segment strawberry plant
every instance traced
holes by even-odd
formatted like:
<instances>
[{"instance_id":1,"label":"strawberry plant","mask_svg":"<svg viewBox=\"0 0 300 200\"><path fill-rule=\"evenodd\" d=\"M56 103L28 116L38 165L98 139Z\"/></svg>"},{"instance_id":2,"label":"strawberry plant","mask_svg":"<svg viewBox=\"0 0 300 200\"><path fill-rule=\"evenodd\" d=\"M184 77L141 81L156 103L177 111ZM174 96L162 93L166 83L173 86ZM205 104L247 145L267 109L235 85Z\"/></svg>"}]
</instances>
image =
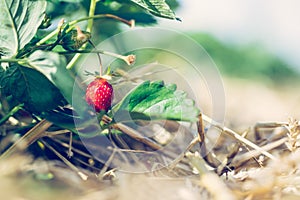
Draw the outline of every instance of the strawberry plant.
<instances>
[{"instance_id":1,"label":"strawberry plant","mask_svg":"<svg viewBox=\"0 0 300 200\"><path fill-rule=\"evenodd\" d=\"M56 1L6 0L0 0L1 14L0 54L1 106L2 114L1 125L8 125L13 117L19 120L21 137L19 141L26 141L26 148L43 148L46 142L43 134L49 129L57 130L66 130L69 134L76 134L68 139L71 141L80 141L80 137L87 138L107 138L107 133L112 137L119 135L128 139L128 131L124 130L124 126L132 127L136 124L154 120L183 121L192 123L198 121L199 109L195 106L193 100L188 97L186 92L178 90L175 84L170 83L166 84L163 80L145 80L131 90L120 99L113 101L114 88L123 76L115 72L111 72L107 66L102 66L102 55L111 56L124 61L123 64L134 65L135 55L121 55L96 48L93 41L93 33L97 20L114 20L132 27L138 19L125 19L114 14L106 13L96 13L97 7L113 5L111 1L99 2L92 0L89 3L88 15L71 21L67 21L63 19L58 20L50 26L51 20L48 16L49 5L57 3ZM119 6L131 7L140 11L145 10L144 15L179 20L169 6L164 0L155 1L129 1L125 3L118 2ZM82 81L76 81L76 66L82 57L87 54L97 54L99 66L95 76L86 66L86 75ZM137 135L129 135L135 140L128 145L141 143L145 146L145 141ZM12 153L16 149L15 144L1 154L3 158ZM77 92L73 91L74 87L80 88ZM105 67L107 75L103 75ZM90 78L96 77L90 83ZM69 148L70 153L72 149L72 144ZM112 77L111 81L105 77ZM72 102L76 100L76 105Z\"/></svg>"},{"instance_id":2,"label":"strawberry plant","mask_svg":"<svg viewBox=\"0 0 300 200\"><path fill-rule=\"evenodd\" d=\"M0 20L1 31L0 36L0 52L1 124L5 127L17 122L12 130L18 130L2 134L3 137L10 134L20 136L20 139L2 150L1 158L5 158L17 150L18 144L26 142L22 147L38 156L37 152L42 150L46 157L58 157L73 169L75 163L81 166L104 172L110 167L121 168L120 161L124 162L124 158L131 150L136 154L130 155L126 163L136 163L140 162L149 169L152 165L165 159L172 160L176 158L170 152L183 153L189 142L198 141L193 132L196 122L201 124L202 116L208 122L222 129L221 125L202 114L194 101L187 92L177 88L176 84L163 80L168 77L161 77L147 80L140 78L131 77L130 67L134 68L135 61L148 70L147 74L156 72L151 70L151 65L144 65L141 54L135 55L131 53L124 55L98 48L95 44L97 27L106 21L113 21L133 27L137 23L142 23L141 17L134 18L134 13L142 13L143 19L152 19L148 23L156 21L153 16L175 20L179 20L165 0L116 2L112 1L78 1L81 8L89 7L86 15L69 21L61 18L64 13L55 13L51 7L61 1L1 0L0 4L2 16ZM80 74L78 65L82 62L82 57L93 54L97 56L97 69L92 73L89 61L83 67L84 75ZM256 145L245 140L233 131L226 132L256 149L260 149ZM108 57L123 61L112 67L105 62ZM91 154L96 166L88 164L82 156ZM154 161L150 164L142 160L149 155ZM175 133L186 134L183 139L179 139ZM116 157L115 152L119 148L123 154ZM158 136L160 128L169 130ZM67 1L63 5L74 5L74 3ZM50 20L49 15L55 16L57 20ZM120 16L112 10L120 10ZM59 137L49 141L49 137ZM189 125L181 127L182 122ZM63 158L69 156L70 162ZM121 47L122 40L116 46ZM190 47L192 51L194 47L192 42ZM123 12L130 7L128 13ZM73 143L80 144L77 148ZM112 13L102 13L109 10ZM135 43L134 37L130 43ZM97 146L95 153L93 145ZM77 155L73 155L76 149ZM198 127L198 131L203 129Z\"/></svg>"},{"instance_id":3,"label":"strawberry plant","mask_svg":"<svg viewBox=\"0 0 300 200\"><path fill-rule=\"evenodd\" d=\"M0 194L0 199L6 199L6 185L12 184L14 193L19 190L14 187L21 183L22 188L30 182L21 180L24 176L33 175L34 181L38 180L38 192L43 191L44 183L51 179L51 186L58 184L59 188L69 195L87 195L87 191L107 199L123 198L124 192L131 188L129 197L138 198L135 192L148 194L150 189L156 188L158 195L162 194L169 188L173 188L164 197L196 199L200 196L206 199L229 199L270 198L270 194L278 199L284 193L299 196L297 192L298 185L299 139L300 128L299 121L292 119L288 122L256 123L253 132L253 142L246 138L249 130L239 134L220 123L224 117L224 90L218 73L205 50L193 41L175 31L139 27L147 25L153 26L160 17L166 20L180 21L172 9L177 6L177 1L158 0L0 0L0 173L3 189ZM205 115L207 105L202 106L201 99L211 97L212 105L211 118ZM141 172L160 179L131 179ZM17 199L36 199L25 195ZM129 179L119 180L129 175L121 172L130 172ZM17 184L6 178L17 178ZM65 182L69 182L71 189L65 187ZM287 178L291 179L293 184L287 184ZM106 191L104 186L114 186ZM281 155L288 155L283 160ZM225 174L225 178L218 178Z\"/></svg>"}]
</instances>

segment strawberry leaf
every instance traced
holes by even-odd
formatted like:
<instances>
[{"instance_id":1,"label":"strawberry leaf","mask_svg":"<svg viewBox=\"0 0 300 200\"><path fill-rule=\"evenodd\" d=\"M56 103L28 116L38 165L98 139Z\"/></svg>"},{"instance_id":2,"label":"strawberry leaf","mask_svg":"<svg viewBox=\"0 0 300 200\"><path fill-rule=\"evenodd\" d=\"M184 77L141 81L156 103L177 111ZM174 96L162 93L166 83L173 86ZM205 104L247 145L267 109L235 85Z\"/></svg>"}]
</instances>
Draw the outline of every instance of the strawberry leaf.
<instances>
[{"instance_id":1,"label":"strawberry leaf","mask_svg":"<svg viewBox=\"0 0 300 200\"><path fill-rule=\"evenodd\" d=\"M24 47L28 43L29 43L34 36L44 17L44 13L46 9L46 0L38 0L34 1L30 0L0 0L0 31L0 52L6 57L12 57L16 55L18 51Z\"/></svg>"},{"instance_id":2,"label":"strawberry leaf","mask_svg":"<svg viewBox=\"0 0 300 200\"><path fill-rule=\"evenodd\" d=\"M66 61L65 57L58 54L59 53L38 50L34 52L28 57L28 61L27 66L37 70L46 76L61 92L69 103L71 103L72 97L72 89L74 85L74 78L70 75L70 71L66 69L67 62Z\"/></svg>"},{"instance_id":3,"label":"strawberry leaf","mask_svg":"<svg viewBox=\"0 0 300 200\"><path fill-rule=\"evenodd\" d=\"M180 19L176 17L174 13L169 6L165 1L166 0L131 0L131 2L141 7L149 12L154 15L165 18L172 19L180 20Z\"/></svg>"},{"instance_id":4,"label":"strawberry leaf","mask_svg":"<svg viewBox=\"0 0 300 200\"><path fill-rule=\"evenodd\" d=\"M48 111L57 107L64 104L64 99L59 91L44 75L37 71L33 69L15 64L13 64L6 70L1 69L0 74L0 86L4 95L11 96L20 102L24 104L25 108L32 112L39 113L44 111Z\"/></svg>"},{"instance_id":5,"label":"strawberry leaf","mask_svg":"<svg viewBox=\"0 0 300 200\"><path fill-rule=\"evenodd\" d=\"M114 117L115 121L120 122L130 120L160 120L165 119L169 120L186 121L192 122L196 121L199 114L200 110L194 106L194 101L188 98L186 93L182 91L176 89L176 85L174 84L165 85L163 81L156 81L152 82L148 81L145 81L134 89L118 104L113 107L112 112L115 112Z\"/></svg>"},{"instance_id":6,"label":"strawberry leaf","mask_svg":"<svg viewBox=\"0 0 300 200\"><path fill-rule=\"evenodd\" d=\"M84 92L76 81L70 70L66 69L67 62L64 56L57 54L59 53L37 50L31 54L28 58L28 63L24 65L26 65L37 70L47 77L49 81L50 81L59 89L61 93L71 106L72 104L76 111L81 114L79 115L84 115L88 107L84 99ZM73 92L74 88L76 88L76 92Z\"/></svg>"},{"instance_id":7,"label":"strawberry leaf","mask_svg":"<svg viewBox=\"0 0 300 200\"><path fill-rule=\"evenodd\" d=\"M73 107L75 112L71 114L67 114L62 110L57 110L43 113L43 117L61 127L66 128L80 135L80 133L76 129L76 125L84 123L90 123L94 120L87 111L90 108L86 102L84 98L85 93L80 84L75 80L74 76L70 70L66 69L66 61L65 57L54 52L44 51L38 50L34 52L27 58L27 62L24 63L27 67L32 68L41 73L54 85L56 86L67 101ZM96 133L94 132L90 134L85 133L84 136L90 136ZM73 116L74 113L78 116Z\"/></svg>"}]
</instances>

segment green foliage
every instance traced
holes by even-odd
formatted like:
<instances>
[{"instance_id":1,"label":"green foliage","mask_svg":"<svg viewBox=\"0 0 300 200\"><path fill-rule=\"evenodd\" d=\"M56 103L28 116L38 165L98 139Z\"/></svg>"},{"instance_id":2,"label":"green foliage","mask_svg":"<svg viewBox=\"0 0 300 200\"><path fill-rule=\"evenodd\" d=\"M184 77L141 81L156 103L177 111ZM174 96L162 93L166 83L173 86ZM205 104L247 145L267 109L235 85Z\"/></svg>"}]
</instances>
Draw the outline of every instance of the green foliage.
<instances>
[{"instance_id":1,"label":"green foliage","mask_svg":"<svg viewBox=\"0 0 300 200\"><path fill-rule=\"evenodd\" d=\"M167 3L166 4L165 0L129 0L134 3L153 14L157 16L172 19L176 19L180 20L177 18L176 18L175 14L171 9Z\"/></svg>"},{"instance_id":2,"label":"green foliage","mask_svg":"<svg viewBox=\"0 0 300 200\"><path fill-rule=\"evenodd\" d=\"M156 81L152 82L148 81L145 81L126 95L122 101L113 108L116 113L117 121L122 121L126 119L124 114L130 112L130 119L136 120L138 119L149 120L164 119L184 121L196 121L199 114L199 110L194 106L193 100L187 98L187 94L182 91L176 90L176 85L174 84L165 85L163 81Z\"/></svg>"},{"instance_id":3,"label":"green foliage","mask_svg":"<svg viewBox=\"0 0 300 200\"><path fill-rule=\"evenodd\" d=\"M158 21L153 15L153 14L160 17L165 17L171 19L177 19L173 11L172 10L176 9L179 5L176 0L171 0L167 1L163 0L149 1L150 0L144 1L116 0L106 0L98 2L96 7L95 14L111 14L116 15L127 20L134 19L137 25L152 25ZM88 9L90 5L90 0L69 1L55 0L48 0L49 4L47 8L47 14L53 19L57 18L59 19L63 18L68 21L76 19L83 17L88 13ZM93 38L93 41L97 43L101 41L102 39L118 33L120 32L120 28L119 24L113 20L100 19L93 22L95 27L93 35L97 35L97 38ZM151 5L155 3L156 1L158 5ZM149 11L153 10L153 12Z\"/></svg>"},{"instance_id":4,"label":"green foliage","mask_svg":"<svg viewBox=\"0 0 300 200\"><path fill-rule=\"evenodd\" d=\"M234 76L242 78L250 78L254 79L258 78L262 80L266 80L274 83L275 84L281 84L280 80L281 81L287 81L291 79L293 80L299 78L299 74L290 66L279 58L273 55L263 48L257 44L246 46L241 47L223 43L219 41L210 35L197 33L199 34L191 34L192 38L196 40L206 50L222 73L229 76Z\"/></svg>"},{"instance_id":5,"label":"green foliage","mask_svg":"<svg viewBox=\"0 0 300 200\"><path fill-rule=\"evenodd\" d=\"M46 8L46 1L44 0L35 1L25 0L0 0L0 11L1 15L0 20L0 31L1 29L0 38L0 52L8 57L16 56L19 50L23 48L34 36L38 28L43 21Z\"/></svg>"},{"instance_id":6,"label":"green foliage","mask_svg":"<svg viewBox=\"0 0 300 200\"><path fill-rule=\"evenodd\" d=\"M49 33L49 29L40 30L41 25L45 20L48 24L50 20L45 18L45 11L53 18L59 18L72 17L72 9L81 15L74 18L86 17L91 1L87 0L72 1L68 0L42 0L38 1L26 0L0 0L0 7L2 15L0 19L0 26L2 30L0 34L0 75L2 96L11 97L17 103L23 103L26 110L37 115L42 118L46 118L59 126L64 127L76 132L73 120L75 118L84 124L94 120L88 111L87 105L84 99L83 90L75 81L71 70L65 68L71 60L72 56L67 57L54 52L62 42L77 39L77 31L71 29L70 25L63 26L61 31ZM129 112L134 120L164 119L188 121L195 121L200 111L194 106L194 102L186 97L186 93L176 90L176 85L166 85L161 81L156 82L145 82L131 92L116 106L118 114L125 111ZM165 0L123 1L107 1L98 1L95 14L115 14L125 19L134 19L138 22L146 23L152 23L156 21L152 15L170 19L177 19L171 8ZM101 30L106 30L104 23L110 20L104 19L94 21L94 30L97 30L97 25L101 24ZM67 103L74 106L76 117L61 107ZM73 54L73 48L65 48L65 52ZM107 29L110 34L117 30L116 26L111 29ZM65 30L70 28L72 37L68 38L68 34ZM74 86L81 89L74 94L73 90ZM75 98L77 103L72 104ZM99 34L95 31L94 36Z\"/></svg>"},{"instance_id":7,"label":"green foliage","mask_svg":"<svg viewBox=\"0 0 300 200\"><path fill-rule=\"evenodd\" d=\"M24 64L37 70L45 76L47 77L50 82L58 88L68 102L71 104L72 100L72 89L74 85L74 79L71 75L69 70L66 69L66 61L65 57L60 55L57 53L53 52L49 52L38 50L31 54L28 58L28 63Z\"/></svg>"},{"instance_id":8,"label":"green foliage","mask_svg":"<svg viewBox=\"0 0 300 200\"><path fill-rule=\"evenodd\" d=\"M26 108L32 112L37 113L50 110L55 108L59 105L64 105L64 99L59 90L44 76L36 70L26 67L21 66L17 64L13 64L6 70L1 69L0 74L0 80L2 91L6 96L11 95L20 102L24 104L25 108Z\"/></svg>"}]
</instances>

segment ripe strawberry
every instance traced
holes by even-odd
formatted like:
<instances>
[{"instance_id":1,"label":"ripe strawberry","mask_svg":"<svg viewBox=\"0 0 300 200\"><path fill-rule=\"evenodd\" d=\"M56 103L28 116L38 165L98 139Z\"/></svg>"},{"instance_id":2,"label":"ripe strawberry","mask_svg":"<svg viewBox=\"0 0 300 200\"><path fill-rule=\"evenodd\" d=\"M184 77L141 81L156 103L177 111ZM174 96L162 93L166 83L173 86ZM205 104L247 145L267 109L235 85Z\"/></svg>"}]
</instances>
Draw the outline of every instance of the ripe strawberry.
<instances>
[{"instance_id":1,"label":"ripe strawberry","mask_svg":"<svg viewBox=\"0 0 300 200\"><path fill-rule=\"evenodd\" d=\"M111 104L113 97L113 88L110 83L108 83L106 79L102 78L97 78L89 84L86 90L86 94L85 98L87 103L92 106L93 106L96 112L105 111L107 112L111 106Z\"/></svg>"}]
</instances>

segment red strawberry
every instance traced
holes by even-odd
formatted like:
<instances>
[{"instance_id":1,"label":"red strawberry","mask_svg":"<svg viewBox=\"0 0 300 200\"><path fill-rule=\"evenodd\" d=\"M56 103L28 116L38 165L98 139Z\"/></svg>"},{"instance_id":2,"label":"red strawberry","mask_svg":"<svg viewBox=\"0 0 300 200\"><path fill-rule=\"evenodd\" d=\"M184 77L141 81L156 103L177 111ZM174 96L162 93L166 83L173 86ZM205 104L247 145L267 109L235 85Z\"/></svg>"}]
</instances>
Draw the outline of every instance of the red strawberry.
<instances>
[{"instance_id":1,"label":"red strawberry","mask_svg":"<svg viewBox=\"0 0 300 200\"><path fill-rule=\"evenodd\" d=\"M86 101L89 105L93 106L96 112L105 111L107 112L111 106L111 104L113 97L113 88L110 83L108 83L106 79L102 78L97 78L89 84L86 90L86 98L85 96Z\"/></svg>"}]
</instances>

